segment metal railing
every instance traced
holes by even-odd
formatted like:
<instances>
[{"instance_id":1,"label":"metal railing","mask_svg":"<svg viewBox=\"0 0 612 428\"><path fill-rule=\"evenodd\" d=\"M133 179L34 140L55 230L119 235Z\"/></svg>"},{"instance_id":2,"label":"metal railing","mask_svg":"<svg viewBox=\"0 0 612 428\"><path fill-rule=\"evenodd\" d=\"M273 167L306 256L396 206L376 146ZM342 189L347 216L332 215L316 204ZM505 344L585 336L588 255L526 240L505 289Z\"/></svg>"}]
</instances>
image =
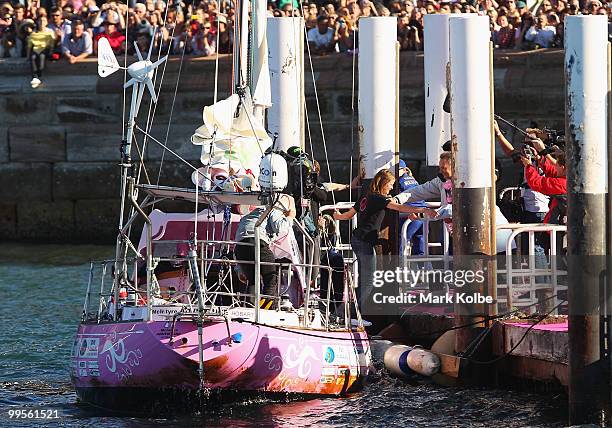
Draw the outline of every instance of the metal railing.
<instances>
[{"instance_id":1,"label":"metal railing","mask_svg":"<svg viewBox=\"0 0 612 428\"><path fill-rule=\"evenodd\" d=\"M553 308L560 304L565 299L559 298L559 292L567 290L567 271L559 265L561 255L558 250L562 245L562 235L566 233L566 226L549 224L505 224L496 226L497 230L511 230L512 232L507 238L505 248L505 268L497 268L497 289L506 289L505 298L498 293L497 304L505 302L507 309L524 307L529 314L536 311L538 302L542 302L542 306ZM525 233L528 235L528 248L526 254L518 255L512 255L512 243L514 239ZM550 247L547 254L542 251L538 254L536 250L536 234L549 234L550 240ZM541 289L543 296L536 295ZM558 309L553 312L558 315ZM499 278L506 278L500 282ZM523 261L526 256L528 261ZM520 295L515 299L515 294Z\"/></svg>"},{"instance_id":2,"label":"metal railing","mask_svg":"<svg viewBox=\"0 0 612 428\"><path fill-rule=\"evenodd\" d=\"M363 326L357 305L353 279L351 273L353 261L349 260L344 265L342 290L335 290L338 285L333 283L334 268L318 264L283 262L259 262L263 266L274 266L278 276L276 295L244 292L245 285L236 286L233 273L238 265L255 265L254 260L239 260L221 257L216 249L212 251L213 257L202 256L210 253L209 248L231 245L254 245L229 241L197 241L199 251L196 267L208 282L202 294L204 305L204 316L211 317L235 307L254 309L254 314L260 314L259 299L270 299L275 303L274 309L285 310L297 314L302 327L327 330L340 328L351 329L351 315L356 314L359 326ZM113 275L108 267L116 264L115 259L91 263L82 321L99 323L125 321L124 309L140 308L142 312L137 312L143 321L152 320L151 307L181 304L187 308L180 313L183 318L198 314L196 291L193 286L195 279L190 256L178 256L152 257L153 269L151 284L158 292L149 291L138 281L138 270L143 268L136 258L128 263L133 266L129 282L120 284L129 297L116 299L120 294L113 289ZM298 297L304 300L299 307L283 308L282 303L297 273L304 282L307 277L304 273L313 268L327 272L327 284L319 289L324 295L316 295L308 292L309 283L299 284L304 293ZM161 297L160 284L154 270L163 262L171 263L177 267L186 267L187 277L190 285L188 290ZM193 241L181 240L154 241L151 249L165 245L190 245ZM99 289L93 285L99 281ZM341 294L341 301L335 298Z\"/></svg>"},{"instance_id":3,"label":"metal railing","mask_svg":"<svg viewBox=\"0 0 612 428\"><path fill-rule=\"evenodd\" d=\"M505 252L503 265L498 263L495 288L506 292L497 294L496 303L498 310L501 303L506 309L523 308L529 313L535 312L539 303L544 311L561 303L563 299L558 294L567 290L566 278L568 273L560 265L561 255L558 250L562 243L561 235L566 234L566 226L547 224L524 224L512 223L496 225L497 237L500 231L511 230L504 243ZM421 266L424 262L427 269L436 270L436 266L441 266L445 270L452 268L452 256L448 252L449 233L443 225L443 242L430 242L429 237L430 224L440 220L432 219L423 219L423 234L425 241L425 254L421 256L411 256L411 244L407 241L407 229L410 221L408 218L401 228L402 254L401 261L404 267L409 269L416 264ZM550 247L548 253L537 252L536 234L550 234ZM521 253L513 252L513 242L523 234L528 234L528 248L521 248ZM443 248L443 255L430 255L430 248ZM424 283L426 289L430 284ZM558 308L553 314L558 314Z\"/></svg>"}]
</instances>

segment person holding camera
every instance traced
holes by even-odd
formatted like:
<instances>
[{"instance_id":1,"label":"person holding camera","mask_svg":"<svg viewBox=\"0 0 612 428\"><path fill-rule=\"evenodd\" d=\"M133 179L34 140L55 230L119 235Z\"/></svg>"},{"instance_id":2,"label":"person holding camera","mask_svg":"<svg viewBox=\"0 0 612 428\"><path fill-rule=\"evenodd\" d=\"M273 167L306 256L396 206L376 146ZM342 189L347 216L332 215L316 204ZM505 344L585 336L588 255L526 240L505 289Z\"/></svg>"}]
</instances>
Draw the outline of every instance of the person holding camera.
<instances>
[{"instance_id":1,"label":"person holding camera","mask_svg":"<svg viewBox=\"0 0 612 428\"><path fill-rule=\"evenodd\" d=\"M538 139L533 141L533 146L538 154L534 157L521 154L520 161L525 168L524 173L526 181L530 188L543 194L551 197L549 209L543 220L543 223L550 224L566 224L567 198L567 187L565 154L557 151L554 156L550 153L552 149L547 148L541 140ZM542 171L541 175L537 167Z\"/></svg>"},{"instance_id":2,"label":"person holding camera","mask_svg":"<svg viewBox=\"0 0 612 428\"><path fill-rule=\"evenodd\" d=\"M520 193L522 208L522 213L519 221L526 224L535 223L542 223L547 212L548 212L549 200L548 196L536 191L529 186L524 179L520 185ZM500 130L498 123L495 120L494 125L495 134L504 153L516 162L520 161L519 153L509 141L508 141ZM529 145L537 138L535 133L530 133L525 139L525 144ZM524 246L529 245L525 241Z\"/></svg>"},{"instance_id":3,"label":"person holding camera","mask_svg":"<svg viewBox=\"0 0 612 428\"><path fill-rule=\"evenodd\" d=\"M337 19L335 26L335 38L337 41L337 50L340 52L347 52L352 50L356 48L356 29L352 22L346 17L341 17Z\"/></svg>"},{"instance_id":4,"label":"person holding camera","mask_svg":"<svg viewBox=\"0 0 612 428\"><path fill-rule=\"evenodd\" d=\"M536 49L541 48L548 48L552 46L556 35L556 30L554 26L549 25L546 14L541 14L536 17L533 25L529 28L525 34L525 40L532 43L532 47Z\"/></svg>"}]
</instances>

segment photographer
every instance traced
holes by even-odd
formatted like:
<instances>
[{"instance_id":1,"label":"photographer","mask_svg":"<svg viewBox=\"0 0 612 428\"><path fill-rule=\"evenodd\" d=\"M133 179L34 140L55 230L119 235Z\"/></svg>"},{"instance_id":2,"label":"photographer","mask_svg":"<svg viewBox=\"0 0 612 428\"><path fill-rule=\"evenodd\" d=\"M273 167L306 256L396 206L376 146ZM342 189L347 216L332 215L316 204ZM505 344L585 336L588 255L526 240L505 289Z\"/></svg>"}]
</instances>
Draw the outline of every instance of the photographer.
<instances>
[{"instance_id":1,"label":"photographer","mask_svg":"<svg viewBox=\"0 0 612 428\"><path fill-rule=\"evenodd\" d=\"M352 50L356 47L355 43L356 31L353 24L347 17L342 17L337 19L335 26L336 29L337 49L340 52L346 52Z\"/></svg>"},{"instance_id":2,"label":"photographer","mask_svg":"<svg viewBox=\"0 0 612 428\"><path fill-rule=\"evenodd\" d=\"M520 185L522 212L520 219L520 223L541 223L548 211L549 198L543 194L536 191L529 187L525 181L522 181ZM519 153L507 139L500 130L498 123L495 120L494 125L495 134L504 153L516 162L520 162ZM525 137L525 144L530 144L536 138L536 134L532 133ZM528 244L524 242L525 247ZM510 219L511 221L517 219Z\"/></svg>"},{"instance_id":3,"label":"photographer","mask_svg":"<svg viewBox=\"0 0 612 428\"><path fill-rule=\"evenodd\" d=\"M566 224L565 220L567 208L567 187L565 157L565 153L557 153L553 159L550 155L539 156L537 164L542 170L542 176L534 164L532 157L521 155L520 161L525 167L524 172L528 185L533 189L551 197L550 209L546 215L543 222L547 224ZM534 142L534 148L541 149L540 153L544 152L546 148L539 139L538 142Z\"/></svg>"},{"instance_id":4,"label":"photographer","mask_svg":"<svg viewBox=\"0 0 612 428\"><path fill-rule=\"evenodd\" d=\"M534 24L525 34L525 40L532 43L532 48L536 49L541 48L547 48L551 47L556 35L556 31L555 27L548 24L548 20L546 14L540 14L535 20Z\"/></svg>"}]
</instances>

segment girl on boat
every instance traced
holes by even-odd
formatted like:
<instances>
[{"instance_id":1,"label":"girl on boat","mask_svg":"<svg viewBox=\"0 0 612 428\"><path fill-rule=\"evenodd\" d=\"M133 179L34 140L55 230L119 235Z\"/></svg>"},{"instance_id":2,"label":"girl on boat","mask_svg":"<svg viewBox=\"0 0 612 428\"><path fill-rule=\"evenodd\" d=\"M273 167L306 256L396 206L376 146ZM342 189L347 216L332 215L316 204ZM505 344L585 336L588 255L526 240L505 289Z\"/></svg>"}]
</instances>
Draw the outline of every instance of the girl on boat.
<instances>
[{"instance_id":1,"label":"girl on boat","mask_svg":"<svg viewBox=\"0 0 612 428\"><path fill-rule=\"evenodd\" d=\"M351 242L352 248L357 257L359 269L359 286L357 290L358 300L362 300L360 296L368 297L372 285L372 276L376 266L376 259L374 247L377 243L379 233L385 214L386 209L412 214L415 219L417 214L423 214L428 217L433 217L437 215L436 211L428 208L403 205L393 202L389 195L393 188L396 179L393 173L388 170L384 169L377 173L370 183L369 191L358 199L353 207L343 213L336 211L333 216L335 220L348 220L358 213L358 227L352 232Z\"/></svg>"}]
</instances>

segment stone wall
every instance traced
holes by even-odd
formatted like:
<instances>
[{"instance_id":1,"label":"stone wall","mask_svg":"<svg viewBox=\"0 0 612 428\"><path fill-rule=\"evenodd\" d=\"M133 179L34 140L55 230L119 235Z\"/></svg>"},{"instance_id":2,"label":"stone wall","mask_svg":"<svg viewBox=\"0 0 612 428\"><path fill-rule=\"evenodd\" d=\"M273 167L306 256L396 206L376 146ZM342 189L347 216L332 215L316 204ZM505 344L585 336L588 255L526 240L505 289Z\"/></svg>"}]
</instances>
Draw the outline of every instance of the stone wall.
<instances>
[{"instance_id":1,"label":"stone wall","mask_svg":"<svg viewBox=\"0 0 612 428\"><path fill-rule=\"evenodd\" d=\"M31 90L25 62L0 61L0 239L45 242L86 242L109 243L114 241L119 203L119 147L122 131L123 73L119 72L105 79L98 79L94 59L71 66L63 62L50 64L41 87ZM563 51L550 50L535 52L495 52L495 104L497 113L525 127L532 120L553 127L563 127L564 101L562 61ZM214 61L206 59L190 59L183 62L178 87L176 82L180 67L179 58L172 58L167 67L159 103L150 110L155 118L151 133L158 140L165 141L169 122L167 145L196 165L200 153L188 142L193 130L201 124L201 108L213 102L214 80ZM347 182L351 175L349 171L351 150L357 160L357 101L352 109L352 58L343 54L313 59L314 73L325 135L326 147L334 182ZM424 129L423 55L419 53L401 53L400 146L402 154L422 180L430 177L434 171L423 166L425 148ZM161 183L180 185L189 185L189 168L166 153L156 143L150 143L146 156L147 174L151 182L156 182L159 166L163 162ZM311 73L308 66L306 82L307 104L313 150L326 172L324 151L319 124ZM229 57L220 59L219 76L220 99L229 92L231 64ZM139 122L144 123L149 112L149 101L145 96ZM515 185L514 174L506 173L504 180ZM177 95L174 106L172 100L176 89ZM307 136L306 148L311 146Z\"/></svg>"}]
</instances>

